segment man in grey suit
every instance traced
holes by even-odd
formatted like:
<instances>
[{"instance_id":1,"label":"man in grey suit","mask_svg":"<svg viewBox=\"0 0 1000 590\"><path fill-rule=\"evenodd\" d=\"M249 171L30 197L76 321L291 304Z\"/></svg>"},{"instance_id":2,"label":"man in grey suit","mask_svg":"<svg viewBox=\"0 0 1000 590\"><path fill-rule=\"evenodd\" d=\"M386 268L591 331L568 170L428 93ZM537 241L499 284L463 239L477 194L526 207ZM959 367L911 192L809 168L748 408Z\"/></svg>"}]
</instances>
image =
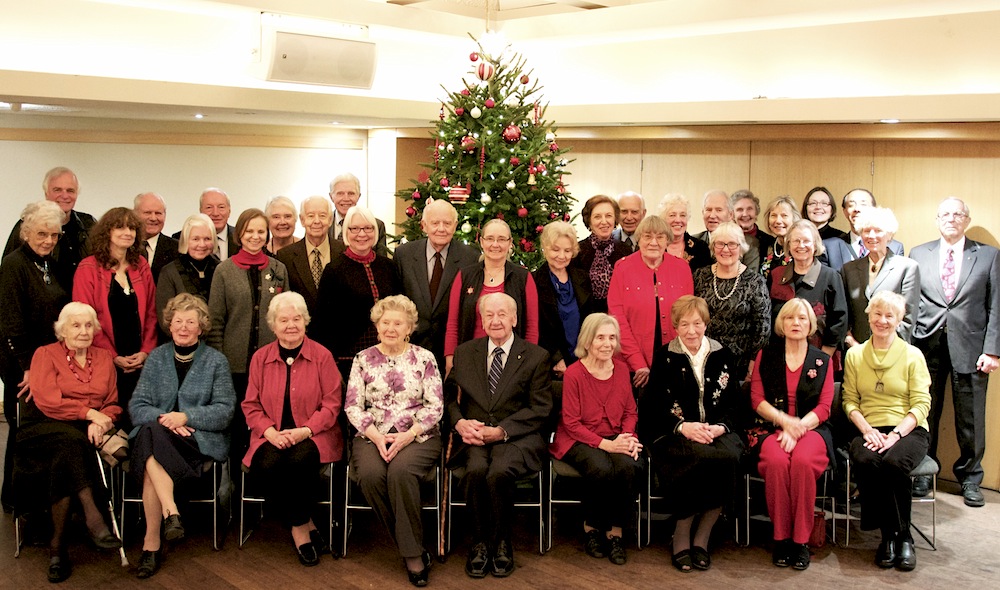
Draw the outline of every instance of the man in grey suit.
<instances>
[{"instance_id":1,"label":"man in grey suit","mask_svg":"<svg viewBox=\"0 0 1000 590\"><path fill-rule=\"evenodd\" d=\"M411 338L411 342L432 351L442 372L444 368L444 341L449 305L449 293L458 270L464 266L477 263L479 251L453 238L457 225L458 215L456 210L447 200L438 199L425 206L421 220L421 228L428 237L400 245L395 250L394 259L403 282L404 293L415 303L420 317Z\"/></svg>"},{"instance_id":2,"label":"man in grey suit","mask_svg":"<svg viewBox=\"0 0 1000 590\"><path fill-rule=\"evenodd\" d=\"M985 428L986 398L989 374L997 369L1000 352L1000 250L967 238L965 234L971 220L968 207L959 199L950 196L940 204L937 211L937 224L942 238L914 248L909 256L921 266L921 297L914 342L924 353L931 378L932 405L929 420L931 443L928 453L936 460L939 428L946 383L951 378L956 430L960 454L952 469L961 484L965 504L972 507L984 506L984 498L980 488L984 475L981 463L985 452ZM922 480L914 484L914 495L926 494L930 482Z\"/></svg>"},{"instance_id":3,"label":"man in grey suit","mask_svg":"<svg viewBox=\"0 0 1000 590\"><path fill-rule=\"evenodd\" d=\"M357 205L361 195L359 178L350 173L343 173L334 178L331 182L329 195L335 209L335 213L329 233L332 240L343 242L344 217L350 208ZM384 222L380 219L376 219L378 234L375 249L376 256L390 257L387 246L386 230Z\"/></svg>"},{"instance_id":4,"label":"man in grey suit","mask_svg":"<svg viewBox=\"0 0 1000 590\"><path fill-rule=\"evenodd\" d=\"M879 291L891 291L902 295L906 301L906 311L897 328L898 335L907 342L911 342L920 299L920 274L918 264L910 259L896 254L888 249L888 244L898 227L898 222L891 210L884 208L870 208L858 216L857 224L869 252L867 256L846 263L841 270L848 302L849 331L845 340L849 348L863 343L871 337L871 330L866 309L871 298Z\"/></svg>"},{"instance_id":5,"label":"man in grey suit","mask_svg":"<svg viewBox=\"0 0 1000 590\"><path fill-rule=\"evenodd\" d=\"M491 293L479 299L479 310L487 337L475 339L461 344L455 351L453 368L444 386L448 431L455 430L448 456L450 468L465 467L465 473L461 481L473 529L473 545L466 562L466 574L474 578L482 578L488 573L496 577L506 577L514 570L514 561L511 541L515 484L518 479L541 469L547 442L543 431L552 409L549 355L545 350L514 335L513 329L517 322L517 308L514 299L505 293Z\"/></svg>"}]
</instances>

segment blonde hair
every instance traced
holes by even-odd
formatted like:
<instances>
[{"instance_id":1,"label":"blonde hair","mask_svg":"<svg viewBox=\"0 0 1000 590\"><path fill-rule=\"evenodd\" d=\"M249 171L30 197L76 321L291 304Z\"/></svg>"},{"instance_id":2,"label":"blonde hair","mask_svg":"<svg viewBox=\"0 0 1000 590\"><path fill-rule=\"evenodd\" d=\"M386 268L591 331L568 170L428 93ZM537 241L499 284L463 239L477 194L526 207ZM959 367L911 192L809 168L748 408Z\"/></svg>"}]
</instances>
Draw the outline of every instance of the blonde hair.
<instances>
[{"instance_id":1,"label":"blonde hair","mask_svg":"<svg viewBox=\"0 0 1000 590\"><path fill-rule=\"evenodd\" d=\"M389 311L395 311L404 313L409 321L411 334L414 329L419 319L418 311L413 301L404 295L393 295L377 300L370 311L370 319L376 326L384 314Z\"/></svg>"},{"instance_id":2,"label":"blonde hair","mask_svg":"<svg viewBox=\"0 0 1000 590\"><path fill-rule=\"evenodd\" d=\"M551 247L554 242L561 238L565 237L570 239L572 246L572 256L575 257L579 252L579 246L578 239L575 228L568 222L558 220L551 222L544 227L540 239L543 252Z\"/></svg>"},{"instance_id":3,"label":"blonde hair","mask_svg":"<svg viewBox=\"0 0 1000 590\"><path fill-rule=\"evenodd\" d=\"M783 338L785 336L783 326L784 319L797 312L799 308L805 309L810 323L810 328L807 336L810 336L816 332L818 325L816 316L810 303L801 298L792 298L783 304L776 317L774 329L774 333L778 336Z\"/></svg>"}]
</instances>

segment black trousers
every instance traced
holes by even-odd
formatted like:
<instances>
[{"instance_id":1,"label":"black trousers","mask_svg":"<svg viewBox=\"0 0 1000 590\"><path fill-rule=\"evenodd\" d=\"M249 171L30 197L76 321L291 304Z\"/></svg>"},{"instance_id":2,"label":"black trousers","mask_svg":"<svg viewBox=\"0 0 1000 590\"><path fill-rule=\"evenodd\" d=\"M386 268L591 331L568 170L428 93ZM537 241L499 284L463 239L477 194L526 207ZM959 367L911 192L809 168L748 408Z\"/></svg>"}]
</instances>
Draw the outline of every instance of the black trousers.
<instances>
[{"instance_id":1,"label":"black trousers","mask_svg":"<svg viewBox=\"0 0 1000 590\"><path fill-rule=\"evenodd\" d=\"M577 469L584 476L583 495L583 506L585 523L601 531L606 531L613 527L624 527L633 517L637 483L643 470L643 459L636 460L627 455L619 453L610 453L578 442L564 455L562 460Z\"/></svg>"},{"instance_id":2,"label":"black trousers","mask_svg":"<svg viewBox=\"0 0 1000 590\"><path fill-rule=\"evenodd\" d=\"M320 455L315 443L309 438L287 449L279 449L267 441L258 448L251 459L251 473L255 485L261 486L267 501L276 511L284 526L289 527L304 525L309 521L316 501L316 495L320 485Z\"/></svg>"},{"instance_id":3,"label":"black trousers","mask_svg":"<svg viewBox=\"0 0 1000 590\"><path fill-rule=\"evenodd\" d=\"M931 410L928 419L930 438L929 455L937 461L939 427L943 409L946 385L951 380L956 432L960 454L953 467L954 473L959 482L981 484L984 476L982 462L985 452L986 422L986 402L988 375L978 371L972 374L960 373L954 370L947 339L947 332L940 330L916 344L924 354L931 379Z\"/></svg>"},{"instance_id":4,"label":"black trousers","mask_svg":"<svg viewBox=\"0 0 1000 590\"><path fill-rule=\"evenodd\" d=\"M514 493L517 480L529 474L525 459L520 448L510 443L496 443L486 446L471 446L466 449L466 472L461 484L465 494L467 505L473 521L474 543L489 542L495 545L502 540L510 541L512 533Z\"/></svg>"},{"instance_id":5,"label":"black trousers","mask_svg":"<svg viewBox=\"0 0 1000 590\"><path fill-rule=\"evenodd\" d=\"M917 427L882 454L865 448L865 440L860 436L851 441L850 456L855 465L855 472L862 499L862 528L868 530L879 528L884 538L889 539L897 533L905 533L908 537L912 505L910 473L927 455L929 432L921 427ZM884 435L892 431L892 426L877 427Z\"/></svg>"}]
</instances>

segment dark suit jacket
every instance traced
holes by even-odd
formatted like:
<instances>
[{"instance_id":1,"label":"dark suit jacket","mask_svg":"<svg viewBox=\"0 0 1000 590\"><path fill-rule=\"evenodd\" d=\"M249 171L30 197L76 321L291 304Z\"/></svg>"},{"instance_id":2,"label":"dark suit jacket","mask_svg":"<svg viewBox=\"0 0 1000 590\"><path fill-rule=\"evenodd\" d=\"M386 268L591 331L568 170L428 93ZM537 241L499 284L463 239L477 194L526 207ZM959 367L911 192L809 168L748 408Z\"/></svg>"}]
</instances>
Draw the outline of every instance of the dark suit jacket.
<instances>
[{"instance_id":1,"label":"dark suit jacket","mask_svg":"<svg viewBox=\"0 0 1000 590\"><path fill-rule=\"evenodd\" d=\"M826 251L823 255L817 258L820 262L830 267L839 272L846 263L858 258L853 248L846 239L834 238L829 238L822 241ZM888 245L888 250L897 255L903 256L904 252L904 247L902 243L896 240L891 240Z\"/></svg>"},{"instance_id":2,"label":"dark suit jacket","mask_svg":"<svg viewBox=\"0 0 1000 590\"><path fill-rule=\"evenodd\" d=\"M871 298L879 291L891 291L903 295L906 300L906 312L896 331L907 343L911 342L920 299L920 271L917 263L910 259L893 253L889 251L873 283L869 285L869 265L871 260L867 257L847 262L841 270L848 302L848 321L850 334L860 343L869 339L871 335L870 325L865 310Z\"/></svg>"},{"instance_id":3,"label":"dark suit jacket","mask_svg":"<svg viewBox=\"0 0 1000 590\"><path fill-rule=\"evenodd\" d=\"M302 295L309 311L311 318L317 318L318 288L313 279L311 267L311 262L308 257L307 239L304 238L280 250L275 257L286 266L290 289ZM330 257L331 261L344 252L346 247L342 241L330 240ZM312 323L307 328L307 334L315 339L314 330L318 329L318 323Z\"/></svg>"},{"instance_id":4,"label":"dark suit jacket","mask_svg":"<svg viewBox=\"0 0 1000 590\"><path fill-rule=\"evenodd\" d=\"M427 239L423 238L397 246L393 258L403 283L403 291L416 305L418 312L418 322L411 337L412 343L432 351L443 370L444 364L444 342L449 306L449 294L458 270L465 266L478 262L479 251L454 239L449 244L447 257L444 263L442 280L436 297L432 300L430 295L426 253Z\"/></svg>"},{"instance_id":5,"label":"dark suit jacket","mask_svg":"<svg viewBox=\"0 0 1000 590\"><path fill-rule=\"evenodd\" d=\"M376 219L378 231L378 239L375 246L376 255L382 256L388 258L392 257L388 250L385 224L382 220ZM335 236L336 232L336 222L335 220L329 231L329 236L332 242L338 241L343 245L344 243L342 238L338 240ZM333 217L336 218L336 212Z\"/></svg>"},{"instance_id":6,"label":"dark suit jacket","mask_svg":"<svg viewBox=\"0 0 1000 590\"><path fill-rule=\"evenodd\" d=\"M81 260L90 255L88 240L90 231L96 223L96 219L88 213L72 210L68 222L61 227L63 234L56 244L51 255L52 259L58 263L55 275L66 292L71 292L76 269ZM17 220L8 239L3 255L5 257L21 246L20 231L22 220Z\"/></svg>"},{"instance_id":7,"label":"dark suit jacket","mask_svg":"<svg viewBox=\"0 0 1000 590\"><path fill-rule=\"evenodd\" d=\"M532 274L538 295L539 317L539 345L549 352L551 361L553 365L569 357L571 350L566 342L563 323L559 314L556 290L551 281L548 265L544 264ZM580 323L594 310L589 274L577 268L569 267L567 271L569 276L580 313Z\"/></svg>"},{"instance_id":8,"label":"dark suit jacket","mask_svg":"<svg viewBox=\"0 0 1000 590\"><path fill-rule=\"evenodd\" d=\"M921 340L932 336L937 330L946 327L949 352L956 372L969 374L977 372L976 363L980 354L1000 355L1000 250L966 238L963 257L955 294L951 302L946 302L940 275L940 239L915 247L909 256L921 267L921 294L914 339L919 347Z\"/></svg>"},{"instance_id":9,"label":"dark suit jacket","mask_svg":"<svg viewBox=\"0 0 1000 590\"><path fill-rule=\"evenodd\" d=\"M160 233L153 256L153 260L149 262L154 281L158 281L160 270L168 263L178 258L179 254L178 250L179 242L175 239L164 234Z\"/></svg>"},{"instance_id":10,"label":"dark suit jacket","mask_svg":"<svg viewBox=\"0 0 1000 590\"><path fill-rule=\"evenodd\" d=\"M758 249L758 263L762 263L766 258L770 250L772 249L775 242L775 237L765 232L758 227L756 232L754 235L746 234L745 236L748 242L751 243L751 239Z\"/></svg>"},{"instance_id":11,"label":"dark suit jacket","mask_svg":"<svg viewBox=\"0 0 1000 590\"><path fill-rule=\"evenodd\" d=\"M542 432L552 410L552 398L549 357L545 350L514 335L514 340L495 394L491 399L488 387L487 365L488 337L479 338L462 344L455 351L453 368L445 384L446 419L451 431L460 419L478 420L489 426L498 426L507 432L510 441L501 444L512 444L520 449L527 469L533 472L541 469L547 434ZM454 465L463 465L465 460L461 456L467 447L456 433L451 456Z\"/></svg>"}]
</instances>

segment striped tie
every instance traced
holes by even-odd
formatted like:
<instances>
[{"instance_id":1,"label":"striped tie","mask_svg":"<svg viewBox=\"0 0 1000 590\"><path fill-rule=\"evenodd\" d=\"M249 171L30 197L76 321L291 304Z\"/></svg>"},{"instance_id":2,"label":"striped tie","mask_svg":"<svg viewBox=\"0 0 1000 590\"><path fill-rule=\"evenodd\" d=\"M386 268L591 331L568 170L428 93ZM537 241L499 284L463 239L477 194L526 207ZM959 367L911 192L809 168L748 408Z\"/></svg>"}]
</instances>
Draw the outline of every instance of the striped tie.
<instances>
[{"instance_id":1,"label":"striped tie","mask_svg":"<svg viewBox=\"0 0 1000 590\"><path fill-rule=\"evenodd\" d=\"M494 354L489 373L489 391L491 398L495 394L503 369L503 363L502 359L504 352L502 348L498 347L494 350Z\"/></svg>"}]
</instances>

